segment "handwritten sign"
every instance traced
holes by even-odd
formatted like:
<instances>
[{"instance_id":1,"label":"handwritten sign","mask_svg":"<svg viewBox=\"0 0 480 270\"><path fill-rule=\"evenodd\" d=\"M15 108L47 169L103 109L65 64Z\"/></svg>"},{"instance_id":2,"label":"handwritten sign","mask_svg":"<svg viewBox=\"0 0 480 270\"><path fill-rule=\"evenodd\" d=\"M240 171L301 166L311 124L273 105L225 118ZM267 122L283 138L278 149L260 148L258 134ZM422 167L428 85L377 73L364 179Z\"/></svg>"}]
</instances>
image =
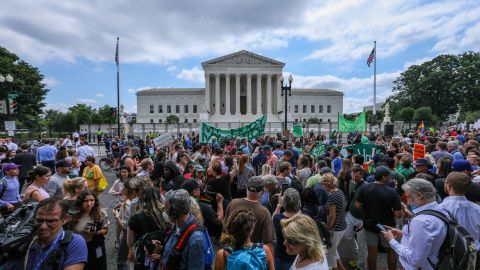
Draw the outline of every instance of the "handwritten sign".
<instances>
[{"instance_id":1,"label":"handwritten sign","mask_svg":"<svg viewBox=\"0 0 480 270\"><path fill-rule=\"evenodd\" d=\"M175 141L175 139L173 135L167 133L153 139L153 144L154 142L155 146L160 147L168 146L171 143Z\"/></svg>"},{"instance_id":2,"label":"handwritten sign","mask_svg":"<svg viewBox=\"0 0 480 270\"><path fill-rule=\"evenodd\" d=\"M413 157L414 161L419 158L423 158L425 157L426 149L425 145L421 144L416 144L416 143L414 144Z\"/></svg>"}]
</instances>

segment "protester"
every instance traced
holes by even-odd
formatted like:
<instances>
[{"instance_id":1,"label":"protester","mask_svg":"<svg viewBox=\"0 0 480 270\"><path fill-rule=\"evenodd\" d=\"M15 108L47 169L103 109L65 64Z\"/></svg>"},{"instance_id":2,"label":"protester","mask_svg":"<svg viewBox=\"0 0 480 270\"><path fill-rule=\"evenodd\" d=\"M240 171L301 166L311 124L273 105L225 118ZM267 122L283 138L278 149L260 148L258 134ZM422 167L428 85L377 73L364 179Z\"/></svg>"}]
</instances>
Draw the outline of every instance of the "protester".
<instances>
[{"instance_id":1,"label":"protester","mask_svg":"<svg viewBox=\"0 0 480 270\"><path fill-rule=\"evenodd\" d=\"M96 161L94 156L87 156L85 159L85 167L83 171L83 175L81 176L87 180L88 186L89 189L97 193L98 193L98 185L100 181L101 178L104 177L102 171L99 166L95 164L95 160Z\"/></svg>"},{"instance_id":2,"label":"protester","mask_svg":"<svg viewBox=\"0 0 480 270\"><path fill-rule=\"evenodd\" d=\"M37 164L36 158L34 154L30 152L29 151L29 145L27 144L21 144L20 148L21 152L16 155L13 163L19 165L19 177L18 175L20 185L19 190L20 193L21 191L23 186L27 181L28 183L28 172L34 169L34 168Z\"/></svg>"},{"instance_id":3,"label":"protester","mask_svg":"<svg viewBox=\"0 0 480 270\"><path fill-rule=\"evenodd\" d=\"M11 214L15 209L22 205L19 189L20 184L18 178L19 172L18 165L11 163L7 163L2 165L2 170L5 175L0 181L0 214L5 218Z\"/></svg>"},{"instance_id":4,"label":"protester","mask_svg":"<svg viewBox=\"0 0 480 270\"><path fill-rule=\"evenodd\" d=\"M215 270L234 269L242 269L246 268L245 262L243 265L240 260L252 263L248 268L265 269L270 269L268 270L279 269L274 267L273 257L269 246L259 243L252 242L252 233L257 221L255 215L252 210L246 209L239 209L232 212L231 216L227 219L225 231L222 235L221 242L229 248L218 250L215 262ZM247 259L244 257L254 257Z\"/></svg>"},{"instance_id":5,"label":"protester","mask_svg":"<svg viewBox=\"0 0 480 270\"><path fill-rule=\"evenodd\" d=\"M29 173L29 182L27 186L23 195L23 201L35 201L39 202L50 197L50 195L45 191L44 186L48 183L51 176L51 170L47 167L41 166L37 166L34 170Z\"/></svg>"},{"instance_id":6,"label":"protester","mask_svg":"<svg viewBox=\"0 0 480 270\"><path fill-rule=\"evenodd\" d=\"M298 159L296 174L297 180L301 183L303 187L305 187L308 179L312 176L312 171L310 167L309 166L309 159L307 156L303 155Z\"/></svg>"},{"instance_id":7,"label":"protester","mask_svg":"<svg viewBox=\"0 0 480 270\"><path fill-rule=\"evenodd\" d=\"M92 190L86 189L81 192L78 196L75 205L80 212L77 216L75 216L71 222L71 227L73 231L83 236L87 244L88 256L88 260L84 270L93 270L98 269L103 270L107 269L107 256L105 248L105 236L108 232L108 227L109 223L106 211L102 208L97 196Z\"/></svg>"},{"instance_id":8,"label":"protester","mask_svg":"<svg viewBox=\"0 0 480 270\"><path fill-rule=\"evenodd\" d=\"M121 167L118 169L119 173L119 177L114 183L110 189L108 193L114 196L115 196L116 200L117 203L122 201L124 200L123 196L124 182L128 179L129 175L129 168L124 166L125 167Z\"/></svg>"},{"instance_id":9,"label":"protester","mask_svg":"<svg viewBox=\"0 0 480 270\"><path fill-rule=\"evenodd\" d=\"M414 217L402 230L383 224L389 230L381 232L393 250L398 254L401 265L406 269L436 269L431 265L437 265L439 262L439 252L447 233L447 227L443 220L428 214L419 214ZM441 208L435 200L435 187L429 182L422 179L414 178L405 183L402 187L406 193L408 203L414 205L413 213L416 214L426 210L434 210L440 212L440 214L448 215L448 213ZM401 239L401 243L397 242L396 238Z\"/></svg>"},{"instance_id":10,"label":"protester","mask_svg":"<svg viewBox=\"0 0 480 270\"><path fill-rule=\"evenodd\" d=\"M309 270L325 270L329 269L323 246L318 229L314 221L310 217L300 214L287 219L282 220L281 224L283 228L282 231L285 239L284 244L286 247L287 254L292 255L296 255L295 259L290 269L294 270L298 269Z\"/></svg>"},{"instance_id":11,"label":"protester","mask_svg":"<svg viewBox=\"0 0 480 270\"><path fill-rule=\"evenodd\" d=\"M65 180L63 184L64 194L66 195L63 199L63 200L67 207L67 211L76 208L75 204L79 194L84 190L88 188L87 180L82 177L75 177L77 178L69 179Z\"/></svg>"},{"instance_id":12,"label":"protester","mask_svg":"<svg viewBox=\"0 0 480 270\"><path fill-rule=\"evenodd\" d=\"M36 156L37 161L43 165L43 166L48 167L53 173L55 170L55 158L57 151L57 150L54 146L56 141L52 140L48 140L44 142L44 145L37 149Z\"/></svg>"},{"instance_id":13,"label":"protester","mask_svg":"<svg viewBox=\"0 0 480 270\"><path fill-rule=\"evenodd\" d=\"M55 165L56 169L56 173L51 177L49 181L45 186L45 190L49 195L51 197L55 197L59 199L63 199L64 197L64 188L63 190L64 182L65 180L69 179L68 175L70 171L70 163L69 163L64 159L57 161Z\"/></svg>"},{"instance_id":14,"label":"protester","mask_svg":"<svg viewBox=\"0 0 480 270\"><path fill-rule=\"evenodd\" d=\"M239 158L238 164L238 173L236 176L237 181L236 186L236 193L233 198L242 198L246 196L246 192L247 184L248 180L256 174L254 169L252 167L249 162L249 156L245 154ZM232 180L235 176L235 173L232 178L232 175L231 178ZM258 166L259 166L261 162L257 165ZM264 162L262 165L265 164Z\"/></svg>"}]
</instances>

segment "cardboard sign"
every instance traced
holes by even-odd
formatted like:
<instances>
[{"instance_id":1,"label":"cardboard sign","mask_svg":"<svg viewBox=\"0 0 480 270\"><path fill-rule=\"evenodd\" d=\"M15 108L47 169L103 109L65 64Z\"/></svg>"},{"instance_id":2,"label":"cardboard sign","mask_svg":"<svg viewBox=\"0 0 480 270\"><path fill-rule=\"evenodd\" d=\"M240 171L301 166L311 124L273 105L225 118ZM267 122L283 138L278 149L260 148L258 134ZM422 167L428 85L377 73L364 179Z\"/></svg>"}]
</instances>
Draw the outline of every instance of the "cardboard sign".
<instances>
[{"instance_id":1,"label":"cardboard sign","mask_svg":"<svg viewBox=\"0 0 480 270\"><path fill-rule=\"evenodd\" d=\"M175 141L175 139L173 135L167 133L153 139L153 144L154 142L155 146L160 147L168 146L171 143Z\"/></svg>"},{"instance_id":2,"label":"cardboard sign","mask_svg":"<svg viewBox=\"0 0 480 270\"><path fill-rule=\"evenodd\" d=\"M296 137L302 137L303 135L302 125L294 125L293 128L293 136Z\"/></svg>"},{"instance_id":3,"label":"cardboard sign","mask_svg":"<svg viewBox=\"0 0 480 270\"><path fill-rule=\"evenodd\" d=\"M424 158L426 153L426 146L422 144L416 144L415 142L413 152L413 159L414 161L419 158Z\"/></svg>"}]
</instances>

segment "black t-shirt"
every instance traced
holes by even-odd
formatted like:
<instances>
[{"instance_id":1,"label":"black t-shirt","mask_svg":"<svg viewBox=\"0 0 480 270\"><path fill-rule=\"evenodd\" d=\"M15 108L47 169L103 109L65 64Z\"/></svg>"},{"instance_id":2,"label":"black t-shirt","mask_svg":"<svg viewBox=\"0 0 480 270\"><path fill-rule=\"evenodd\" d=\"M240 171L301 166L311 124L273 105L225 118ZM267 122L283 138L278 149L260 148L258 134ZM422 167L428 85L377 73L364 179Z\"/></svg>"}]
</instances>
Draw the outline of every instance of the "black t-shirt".
<instances>
[{"instance_id":1,"label":"black t-shirt","mask_svg":"<svg viewBox=\"0 0 480 270\"><path fill-rule=\"evenodd\" d=\"M285 261L293 263L295 259L296 255L288 255L286 252L286 248L284 244L285 239L284 238L282 231L281 220L286 219L288 219L284 216L283 212L272 217L273 224L277 241L274 247L275 251L275 257L280 259L283 261Z\"/></svg>"},{"instance_id":2,"label":"black t-shirt","mask_svg":"<svg viewBox=\"0 0 480 270\"><path fill-rule=\"evenodd\" d=\"M217 179L213 178L211 178L207 181L206 185L209 186L208 192L209 191L219 193L226 199L231 200L231 191L230 178L230 174L226 174Z\"/></svg>"},{"instance_id":3,"label":"black t-shirt","mask_svg":"<svg viewBox=\"0 0 480 270\"><path fill-rule=\"evenodd\" d=\"M364 211L364 218L363 223L366 230L373 232L381 232L376 226L376 224L389 225L387 226L395 227L395 222L394 211L401 210L401 203L400 198L395 189L387 185L374 182L373 184L363 186L358 192L357 201L361 203Z\"/></svg>"},{"instance_id":4,"label":"black t-shirt","mask_svg":"<svg viewBox=\"0 0 480 270\"><path fill-rule=\"evenodd\" d=\"M211 205L203 202L198 202L204 221L204 226L208 229L209 235L218 238L220 237L222 230L222 226L221 224L217 224L217 214L213 209Z\"/></svg>"},{"instance_id":5,"label":"black t-shirt","mask_svg":"<svg viewBox=\"0 0 480 270\"><path fill-rule=\"evenodd\" d=\"M131 216L129 220L128 225L131 230L135 232L135 242L143 235L146 233L156 231L160 229L155 223L154 220L142 212L143 213L138 213Z\"/></svg>"},{"instance_id":6,"label":"black t-shirt","mask_svg":"<svg viewBox=\"0 0 480 270\"><path fill-rule=\"evenodd\" d=\"M470 201L475 203L479 203L480 201L480 185L476 183L471 183L470 187L468 189L465 194L466 198Z\"/></svg>"}]
</instances>

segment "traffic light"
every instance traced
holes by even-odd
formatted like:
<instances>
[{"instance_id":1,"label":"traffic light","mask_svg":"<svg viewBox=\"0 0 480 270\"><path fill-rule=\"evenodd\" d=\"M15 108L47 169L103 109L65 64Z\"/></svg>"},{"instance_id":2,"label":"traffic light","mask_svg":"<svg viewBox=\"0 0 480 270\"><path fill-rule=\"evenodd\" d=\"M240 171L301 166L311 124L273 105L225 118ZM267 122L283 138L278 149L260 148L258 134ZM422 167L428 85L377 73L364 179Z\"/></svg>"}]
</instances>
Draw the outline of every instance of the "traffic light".
<instances>
[{"instance_id":1,"label":"traffic light","mask_svg":"<svg viewBox=\"0 0 480 270\"><path fill-rule=\"evenodd\" d=\"M14 114L17 113L17 101L14 99L9 99L9 110L10 114Z\"/></svg>"},{"instance_id":2,"label":"traffic light","mask_svg":"<svg viewBox=\"0 0 480 270\"><path fill-rule=\"evenodd\" d=\"M110 109L111 111L112 118L113 116L115 119L116 115L117 111L116 113L117 109L116 108L112 108Z\"/></svg>"}]
</instances>

